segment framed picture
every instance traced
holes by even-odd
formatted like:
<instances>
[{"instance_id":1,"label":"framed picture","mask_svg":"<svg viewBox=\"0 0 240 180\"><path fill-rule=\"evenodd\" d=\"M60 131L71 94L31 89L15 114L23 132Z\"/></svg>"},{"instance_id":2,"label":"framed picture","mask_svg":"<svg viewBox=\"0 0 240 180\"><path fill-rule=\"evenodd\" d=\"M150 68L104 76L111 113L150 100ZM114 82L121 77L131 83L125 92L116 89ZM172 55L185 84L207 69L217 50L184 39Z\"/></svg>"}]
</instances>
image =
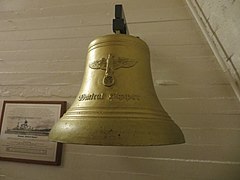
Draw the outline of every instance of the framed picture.
<instances>
[{"instance_id":1,"label":"framed picture","mask_svg":"<svg viewBox=\"0 0 240 180\"><path fill-rule=\"evenodd\" d=\"M58 119L65 113L66 109L66 101L4 101L2 111L0 125L0 160L15 161L20 162L41 164L56 165L61 165L62 143L53 142L49 141L48 136L51 128Z\"/></svg>"}]
</instances>

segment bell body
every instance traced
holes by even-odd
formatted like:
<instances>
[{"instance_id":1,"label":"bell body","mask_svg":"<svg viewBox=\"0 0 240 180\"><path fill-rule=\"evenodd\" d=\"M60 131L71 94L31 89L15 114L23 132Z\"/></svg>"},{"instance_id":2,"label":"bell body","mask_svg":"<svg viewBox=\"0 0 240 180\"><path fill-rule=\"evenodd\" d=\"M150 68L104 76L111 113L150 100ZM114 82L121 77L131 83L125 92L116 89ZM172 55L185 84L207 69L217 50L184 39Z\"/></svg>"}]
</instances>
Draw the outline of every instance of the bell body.
<instances>
[{"instance_id":1,"label":"bell body","mask_svg":"<svg viewBox=\"0 0 240 180\"><path fill-rule=\"evenodd\" d=\"M66 143L88 144L97 145L120 145L118 146L157 145L176 144L184 142L184 137L180 129L171 119L160 104L154 89L150 67L150 60L149 49L145 42L136 37L119 34L113 34L100 37L91 42L89 46L84 77L79 93L71 107L59 121L55 124L50 133L50 140Z\"/></svg>"}]
</instances>

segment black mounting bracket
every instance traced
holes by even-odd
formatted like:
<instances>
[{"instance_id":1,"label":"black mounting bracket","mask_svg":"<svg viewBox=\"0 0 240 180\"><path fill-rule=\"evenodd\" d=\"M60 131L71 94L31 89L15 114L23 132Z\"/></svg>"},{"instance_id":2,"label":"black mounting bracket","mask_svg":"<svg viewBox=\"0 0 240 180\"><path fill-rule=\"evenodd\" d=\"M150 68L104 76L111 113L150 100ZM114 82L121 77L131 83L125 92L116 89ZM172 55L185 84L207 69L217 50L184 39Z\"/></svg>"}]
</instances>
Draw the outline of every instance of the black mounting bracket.
<instances>
[{"instance_id":1,"label":"black mounting bracket","mask_svg":"<svg viewBox=\"0 0 240 180\"><path fill-rule=\"evenodd\" d=\"M115 19L113 19L113 32L117 34L129 34L126 21L123 9L123 6L121 4L117 4L116 6L115 4Z\"/></svg>"}]
</instances>

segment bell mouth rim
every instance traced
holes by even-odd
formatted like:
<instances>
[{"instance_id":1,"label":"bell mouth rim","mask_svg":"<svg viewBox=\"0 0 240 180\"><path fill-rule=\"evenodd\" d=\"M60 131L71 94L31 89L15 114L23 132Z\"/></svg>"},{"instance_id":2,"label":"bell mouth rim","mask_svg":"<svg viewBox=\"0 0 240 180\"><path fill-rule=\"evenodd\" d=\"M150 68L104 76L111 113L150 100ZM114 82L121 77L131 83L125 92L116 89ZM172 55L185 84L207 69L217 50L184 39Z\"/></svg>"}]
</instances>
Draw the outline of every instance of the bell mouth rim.
<instances>
[{"instance_id":1,"label":"bell mouth rim","mask_svg":"<svg viewBox=\"0 0 240 180\"><path fill-rule=\"evenodd\" d=\"M88 47L88 52L96 48L97 47L113 45L126 45L126 43L137 44L142 44L143 48L147 48L148 50L148 45L143 40L136 36L129 35L123 34L107 34L109 35L100 36L91 41Z\"/></svg>"},{"instance_id":2,"label":"bell mouth rim","mask_svg":"<svg viewBox=\"0 0 240 180\"><path fill-rule=\"evenodd\" d=\"M94 124L99 122L94 120L88 119L83 119L79 121L69 120L62 120L58 121L51 131L49 135L49 140L62 143L75 144L88 145L111 146L156 146L169 145L180 144L185 143L185 139L184 135L179 127L172 121L167 122L161 121L155 121L158 122L154 125L150 122L138 121L141 122L136 124L136 120L130 120L127 128L118 128L124 126L121 121L113 121L109 119L101 119L102 122L97 126L91 126ZM85 125L88 127L92 127L87 129ZM83 124L80 127L79 124ZM81 123L84 122L85 124ZM111 122L113 123L106 123Z\"/></svg>"}]
</instances>

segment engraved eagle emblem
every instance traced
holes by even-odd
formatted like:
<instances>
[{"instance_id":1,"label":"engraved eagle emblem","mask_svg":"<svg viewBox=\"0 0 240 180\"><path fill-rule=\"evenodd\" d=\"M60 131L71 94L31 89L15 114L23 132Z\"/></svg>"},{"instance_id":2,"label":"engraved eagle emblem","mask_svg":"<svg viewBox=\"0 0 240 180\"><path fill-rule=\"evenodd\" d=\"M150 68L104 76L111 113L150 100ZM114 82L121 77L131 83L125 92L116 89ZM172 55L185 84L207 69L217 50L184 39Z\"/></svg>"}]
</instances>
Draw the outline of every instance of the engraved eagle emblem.
<instances>
[{"instance_id":1,"label":"engraved eagle emblem","mask_svg":"<svg viewBox=\"0 0 240 180\"><path fill-rule=\"evenodd\" d=\"M98 69L105 70L105 74L103 78L103 83L104 85L109 87L113 85L115 81L114 78L113 73L114 75L114 70L116 70L120 68L129 68L134 66L137 62L136 60L132 60L128 58L121 57L115 58L112 54L108 54L107 58L102 58L99 60L94 61L94 62L89 64L89 67L93 69Z\"/></svg>"}]
</instances>

